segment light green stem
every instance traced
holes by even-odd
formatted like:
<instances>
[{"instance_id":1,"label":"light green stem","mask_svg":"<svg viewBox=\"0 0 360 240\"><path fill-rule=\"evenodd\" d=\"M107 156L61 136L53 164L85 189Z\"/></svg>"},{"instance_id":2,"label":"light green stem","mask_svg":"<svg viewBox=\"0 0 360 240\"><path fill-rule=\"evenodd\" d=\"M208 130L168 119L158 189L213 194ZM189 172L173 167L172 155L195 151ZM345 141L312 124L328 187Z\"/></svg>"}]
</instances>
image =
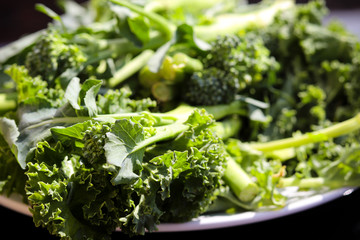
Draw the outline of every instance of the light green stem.
<instances>
[{"instance_id":1,"label":"light green stem","mask_svg":"<svg viewBox=\"0 0 360 240\"><path fill-rule=\"evenodd\" d=\"M280 179L280 181L277 187L283 188L292 186L296 186L300 188L314 188L323 187L325 182L326 181L322 178L321 177L313 178L300 179L295 177L291 177L287 178L284 178Z\"/></svg>"},{"instance_id":2,"label":"light green stem","mask_svg":"<svg viewBox=\"0 0 360 240\"><path fill-rule=\"evenodd\" d=\"M124 81L137 72L144 66L145 66L148 61L154 53L155 52L149 49L145 50L135 57L116 72L113 77L109 79L108 86L111 88L113 88Z\"/></svg>"},{"instance_id":3,"label":"light green stem","mask_svg":"<svg viewBox=\"0 0 360 240\"><path fill-rule=\"evenodd\" d=\"M130 9L130 10L135 12L143 16L148 18L148 19L159 26L160 31L164 33L167 40L170 40L172 37L176 27L166 19L159 15L153 12L148 12L144 9L138 6L131 3L132 2L121 0L109 0L113 3Z\"/></svg>"},{"instance_id":4,"label":"light green stem","mask_svg":"<svg viewBox=\"0 0 360 240\"><path fill-rule=\"evenodd\" d=\"M308 144L313 143L325 141L329 139L345 135L360 129L360 113L348 120L335 124L332 126L316 131L288 138L277 140L272 141L264 143L253 143L249 145L253 148L257 150L266 152L267 151L272 151L294 147L297 147Z\"/></svg>"},{"instance_id":5,"label":"light green stem","mask_svg":"<svg viewBox=\"0 0 360 240\"><path fill-rule=\"evenodd\" d=\"M224 180L233 192L239 199L240 200L244 202L248 202L254 199L259 192L259 188L258 187L252 180L244 170L230 157L229 157L227 162L227 166L224 175Z\"/></svg>"},{"instance_id":6,"label":"light green stem","mask_svg":"<svg viewBox=\"0 0 360 240\"><path fill-rule=\"evenodd\" d=\"M17 94L15 93L1 93L0 96L0 112L4 112L15 109L17 105Z\"/></svg>"},{"instance_id":7,"label":"light green stem","mask_svg":"<svg viewBox=\"0 0 360 240\"><path fill-rule=\"evenodd\" d=\"M206 41L210 41L215 40L217 36L222 35L230 34L234 34L251 26L255 26L260 28L265 27L269 25L273 22L274 18L279 11L287 11L295 6L295 0L276 0L274 1L269 1L270 5L267 5L268 1L264 1L264 6L259 9L241 14L237 13L233 13L225 14L220 15L215 18L213 23L208 25L202 25L194 26L194 31L197 37L201 39Z\"/></svg>"},{"instance_id":8,"label":"light green stem","mask_svg":"<svg viewBox=\"0 0 360 240\"><path fill-rule=\"evenodd\" d=\"M135 152L146 147L158 142L167 140L172 139L176 137L181 133L189 129L189 126L179 122L175 122L175 123L169 125L158 127L156 127L156 133L157 134L152 137L146 139L139 144L134 148L133 148L132 152Z\"/></svg>"}]
</instances>

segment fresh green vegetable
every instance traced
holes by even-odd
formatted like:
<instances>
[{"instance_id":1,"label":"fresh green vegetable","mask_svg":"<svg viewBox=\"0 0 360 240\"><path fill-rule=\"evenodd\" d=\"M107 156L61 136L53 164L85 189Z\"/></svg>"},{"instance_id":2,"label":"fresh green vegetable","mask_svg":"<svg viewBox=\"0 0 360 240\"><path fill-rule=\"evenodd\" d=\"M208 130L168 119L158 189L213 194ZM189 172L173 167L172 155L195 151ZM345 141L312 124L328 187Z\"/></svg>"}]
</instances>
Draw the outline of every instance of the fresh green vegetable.
<instances>
[{"instance_id":1,"label":"fresh green vegetable","mask_svg":"<svg viewBox=\"0 0 360 240\"><path fill-rule=\"evenodd\" d=\"M323 191L346 186L359 186L359 108L358 93L360 42L337 21L325 26L322 21L327 11L324 1L318 0L296 5L292 0L264 1L254 5L236 1L215 0L192 2L190 8L188 0L157 0L134 2L123 0L92 0L81 5L67 0L63 4L65 14L61 16L41 4L35 8L55 20L45 29L0 48L0 193L5 195L20 194L24 202L30 205L35 225L47 228L50 233L64 239L109 239L112 232L119 228L130 236L156 231L158 224L166 222L185 222L205 213L220 212L276 210L285 206L289 197L282 188L297 187L298 191Z\"/></svg>"},{"instance_id":2,"label":"fresh green vegetable","mask_svg":"<svg viewBox=\"0 0 360 240\"><path fill-rule=\"evenodd\" d=\"M15 120L5 117L1 118L3 136L13 156L24 170L28 178L25 187L28 201L32 208L35 224L44 226L53 234L63 237L75 238L78 234L89 237L106 238L117 226L129 234L144 234L145 229L153 231L160 220L167 221L186 221L204 212L216 197L215 191L221 184L227 161L225 146L222 141L211 128L214 124L213 116L192 106L182 105L168 113L150 113L147 107L154 107L151 101L131 100L125 89L115 92L110 92L100 97L96 97L102 82L91 78L80 84L79 78L73 78L62 95L56 96L57 102L50 98L51 89L46 88L47 83L39 77L31 78L25 68L14 65L7 71L17 82L20 109ZM240 101L231 105L214 106L207 110L219 118L238 113L243 105ZM51 206L45 213L42 209ZM91 230L92 226L99 229L95 231ZM31 111L32 106L36 106L35 110ZM46 196L52 191L52 196ZM250 200L255 196L248 196ZM12 132L8 133L9 126Z\"/></svg>"},{"instance_id":3,"label":"fresh green vegetable","mask_svg":"<svg viewBox=\"0 0 360 240\"><path fill-rule=\"evenodd\" d=\"M51 233L64 237L75 238L77 234L89 237L104 238L117 227L130 234L144 234L145 229L153 231L160 220L177 222L189 220L204 212L216 197L215 191L221 184L228 158L221 138L217 137L212 129L214 122L213 117L202 110L187 106L180 106L168 113L130 112L90 115L53 117L49 119L33 122L24 129L19 128L19 140L30 131L35 131L42 136L43 140L34 141L34 136L27 136L25 141L16 141L12 147L18 149L28 147L26 157L16 156L22 167L26 164L26 174L29 179L26 185L26 190L36 225L47 227ZM240 181L233 184L242 195L241 199L249 201L255 197L257 189L256 184L243 172L245 184ZM93 95L90 85L96 86L98 82L89 80L81 88L70 82L71 94L81 96L81 91L88 88L84 96L84 105L79 108L90 109L89 94ZM222 117L239 111L236 105L222 105L211 108L215 116ZM48 195L49 191L55 193L50 197L39 197ZM46 213L41 209L51 206ZM68 112L74 107L66 106ZM12 121L4 117L1 121ZM96 231L88 230L94 226ZM79 93L75 93L73 89L78 89ZM31 114L40 115L39 111ZM74 221L78 223L72 227ZM216 129L222 129L219 125ZM14 151L21 153L25 151Z\"/></svg>"},{"instance_id":4,"label":"fresh green vegetable","mask_svg":"<svg viewBox=\"0 0 360 240\"><path fill-rule=\"evenodd\" d=\"M77 45L73 44L60 33L56 29L49 28L46 32L45 31L35 45L27 55L25 61L25 65L29 72L30 76L35 77L40 76L45 79L49 82L53 82L56 78L64 72L70 69L79 69L86 60L86 56Z\"/></svg>"},{"instance_id":5,"label":"fresh green vegetable","mask_svg":"<svg viewBox=\"0 0 360 240\"><path fill-rule=\"evenodd\" d=\"M204 71L194 72L188 83L185 83L185 87L184 100L195 105L203 105L226 104L235 100L237 95L241 94L253 97L256 91L258 91L262 88L266 88L274 84L275 73L278 67L277 63L263 43L262 40L254 35L250 34L244 37L237 35L227 35L219 37L211 43L211 48L207 53L203 60L204 64Z\"/></svg>"}]
</instances>

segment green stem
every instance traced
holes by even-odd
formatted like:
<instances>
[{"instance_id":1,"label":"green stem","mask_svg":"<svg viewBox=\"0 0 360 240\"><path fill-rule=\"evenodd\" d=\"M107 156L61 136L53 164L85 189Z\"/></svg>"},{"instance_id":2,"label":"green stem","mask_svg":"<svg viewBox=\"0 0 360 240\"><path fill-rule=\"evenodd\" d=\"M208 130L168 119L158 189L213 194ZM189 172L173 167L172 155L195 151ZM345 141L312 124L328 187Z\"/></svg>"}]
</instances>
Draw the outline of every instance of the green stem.
<instances>
[{"instance_id":1,"label":"green stem","mask_svg":"<svg viewBox=\"0 0 360 240\"><path fill-rule=\"evenodd\" d=\"M294 177L287 177L289 178L284 178L280 179L280 181L277 187L283 188L292 186L296 186L300 188L314 188L323 187L325 182L325 180L324 179L320 177L314 178L309 178L301 179Z\"/></svg>"},{"instance_id":2,"label":"green stem","mask_svg":"<svg viewBox=\"0 0 360 240\"><path fill-rule=\"evenodd\" d=\"M143 16L148 18L151 21L156 24L165 35L166 40L170 40L172 37L176 27L170 22L166 19L159 15L153 12L148 12L143 9L143 8L133 4L127 1L121 0L110 0L112 3L128 8L132 11L137 13Z\"/></svg>"},{"instance_id":3,"label":"green stem","mask_svg":"<svg viewBox=\"0 0 360 240\"><path fill-rule=\"evenodd\" d=\"M224 174L223 178L226 183L234 194L240 201L247 202L252 201L258 193L259 189L257 185L235 160L231 156L227 156L227 165ZM241 122L238 118L234 118L234 117L220 122L216 122L212 129L217 135L223 139L226 139L233 136L238 132L241 127Z\"/></svg>"},{"instance_id":4,"label":"green stem","mask_svg":"<svg viewBox=\"0 0 360 240\"><path fill-rule=\"evenodd\" d=\"M258 187L252 180L246 172L230 157L228 157L227 166L223 177L225 182L229 186L232 191L239 199L240 200L244 202L248 202L254 199L259 192L259 188Z\"/></svg>"},{"instance_id":5,"label":"green stem","mask_svg":"<svg viewBox=\"0 0 360 240\"><path fill-rule=\"evenodd\" d=\"M144 66L145 66L148 60L152 57L154 53L155 52L149 49L145 50L135 57L116 72L113 77L109 79L108 86L111 88L113 88L137 72Z\"/></svg>"},{"instance_id":6,"label":"green stem","mask_svg":"<svg viewBox=\"0 0 360 240\"><path fill-rule=\"evenodd\" d=\"M17 103L17 94L15 93L0 93L0 112L5 112L16 109Z\"/></svg>"},{"instance_id":7,"label":"green stem","mask_svg":"<svg viewBox=\"0 0 360 240\"><path fill-rule=\"evenodd\" d=\"M307 144L325 141L329 139L345 135L360 129L360 113L348 120L335 124L332 126L316 131L289 138L281 139L268 142L264 143L253 143L249 145L256 150L267 152L265 151L271 151L301 146Z\"/></svg>"},{"instance_id":8,"label":"green stem","mask_svg":"<svg viewBox=\"0 0 360 240\"><path fill-rule=\"evenodd\" d=\"M243 102L244 101L235 101L229 104L224 104L209 106L196 106L196 107L185 104L181 104L176 108L166 113L178 118L187 119L192 112L195 108L201 109L205 109L209 114L213 115L214 119L219 120L227 116L234 114L247 116L247 109Z\"/></svg>"},{"instance_id":9,"label":"green stem","mask_svg":"<svg viewBox=\"0 0 360 240\"><path fill-rule=\"evenodd\" d=\"M212 106L200 106L197 108L204 108L208 113L213 115L216 120L217 118L217 120L227 116L231 114L235 114L240 115L247 116L248 112L247 113L247 108L244 104L243 101L235 101L229 104L216 105Z\"/></svg>"},{"instance_id":10,"label":"green stem","mask_svg":"<svg viewBox=\"0 0 360 240\"><path fill-rule=\"evenodd\" d=\"M224 140L229 138L232 137L238 133L241 128L242 124L242 122L238 118L234 116L234 117L221 121L219 121L215 122L213 126L211 126L211 128L215 133L218 136L222 139Z\"/></svg>"},{"instance_id":11,"label":"green stem","mask_svg":"<svg viewBox=\"0 0 360 240\"><path fill-rule=\"evenodd\" d=\"M60 123L74 124L77 123L82 122L93 119L92 117L82 116L84 117L64 117L54 118L47 120L42 121L38 123L30 125L24 129L32 129L47 125L49 124L50 125Z\"/></svg>"},{"instance_id":12,"label":"green stem","mask_svg":"<svg viewBox=\"0 0 360 240\"><path fill-rule=\"evenodd\" d=\"M278 0L274 1L273 0L271 5L267 5L267 0L264 6L254 11L249 12L241 14L237 13L220 15L215 18L213 23L209 25L199 25L194 27L194 31L197 37L205 41L210 41L215 40L218 35L234 34L238 32L251 26L260 27L265 27L271 24L276 14L280 11L285 11L290 9L295 6L295 1L291 0Z\"/></svg>"},{"instance_id":13,"label":"green stem","mask_svg":"<svg viewBox=\"0 0 360 240\"><path fill-rule=\"evenodd\" d=\"M146 147L158 142L167 140L172 139L176 137L181 133L189 129L189 125L186 125L181 122L176 122L174 123L169 125L158 127L156 127L156 133L157 134L152 137L146 139L136 146L131 152L135 152Z\"/></svg>"}]
</instances>

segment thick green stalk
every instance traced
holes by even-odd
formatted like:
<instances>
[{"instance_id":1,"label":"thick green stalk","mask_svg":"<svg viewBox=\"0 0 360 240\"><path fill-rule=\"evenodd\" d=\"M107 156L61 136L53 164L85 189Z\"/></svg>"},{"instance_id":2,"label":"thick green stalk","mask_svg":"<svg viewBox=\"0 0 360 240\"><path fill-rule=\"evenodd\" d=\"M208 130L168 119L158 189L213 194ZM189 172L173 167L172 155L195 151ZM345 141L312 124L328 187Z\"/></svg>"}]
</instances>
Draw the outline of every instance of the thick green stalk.
<instances>
[{"instance_id":1,"label":"thick green stalk","mask_svg":"<svg viewBox=\"0 0 360 240\"><path fill-rule=\"evenodd\" d=\"M247 109L243 102L244 101L235 101L229 104L225 104L209 106L197 106L197 108L201 109L205 109L208 113L214 116L214 119L218 120L223 118L232 114L243 115L247 116ZM191 113L194 108L193 106L192 106L184 104L181 105L175 109L168 112L166 113L174 116L178 116L180 118L188 118L188 117Z\"/></svg>"},{"instance_id":2,"label":"thick green stalk","mask_svg":"<svg viewBox=\"0 0 360 240\"><path fill-rule=\"evenodd\" d=\"M215 119L220 119L227 116L231 114L235 114L245 116L249 115L248 114L247 106L245 105L243 101L233 101L232 103L228 104L217 105L211 106L199 106L199 108L203 108L209 113L213 115Z\"/></svg>"},{"instance_id":3,"label":"thick green stalk","mask_svg":"<svg viewBox=\"0 0 360 240\"><path fill-rule=\"evenodd\" d=\"M254 199L259 192L259 189L255 182L251 179L247 173L230 157L228 157L227 162L227 166L223 177L225 182L230 188L235 195L240 200L244 202L248 202Z\"/></svg>"},{"instance_id":4,"label":"thick green stalk","mask_svg":"<svg viewBox=\"0 0 360 240\"><path fill-rule=\"evenodd\" d=\"M360 129L360 112L357 115L350 119L333 125L333 126L328 127L320 130L307 133L301 135L283 139L277 140L272 141L264 143L255 143L249 144L252 148L257 150L266 152L268 151L272 151L294 147L297 147L308 144L313 143L325 141L329 139L337 137L351 133Z\"/></svg>"},{"instance_id":5,"label":"thick green stalk","mask_svg":"<svg viewBox=\"0 0 360 240\"><path fill-rule=\"evenodd\" d=\"M156 135L146 139L136 146L131 152L135 152L146 147L158 142L167 140L172 139L176 137L181 133L189 129L189 125L184 124L181 122L175 122L175 123L168 125L164 126L156 127Z\"/></svg>"},{"instance_id":6,"label":"thick green stalk","mask_svg":"<svg viewBox=\"0 0 360 240\"><path fill-rule=\"evenodd\" d=\"M109 79L108 84L109 88L113 88L137 72L144 66L145 66L148 61L154 53L155 52L149 49L145 50L135 57L116 72L113 77Z\"/></svg>"},{"instance_id":7,"label":"thick green stalk","mask_svg":"<svg viewBox=\"0 0 360 240\"><path fill-rule=\"evenodd\" d=\"M269 2L264 3L264 6L259 8L254 11L247 12L242 14L238 13L233 13L220 15L215 18L213 23L209 25L199 25L194 27L194 31L197 37L201 39L206 41L210 41L215 40L218 35L234 34L249 27L265 27L269 25L273 22L275 15L280 11L285 11L290 9L295 6L295 0L276 0L274 1L269 1L272 3L270 5L266 4Z\"/></svg>"},{"instance_id":8,"label":"thick green stalk","mask_svg":"<svg viewBox=\"0 0 360 240\"><path fill-rule=\"evenodd\" d=\"M257 185L235 160L231 156L227 156L227 165L224 174L223 178L226 183L234 194L240 201L247 202L252 201L256 197L259 192L259 188ZM231 118L220 122L216 122L212 129L217 135L224 140L233 136L236 135L241 127L241 121L237 118Z\"/></svg>"},{"instance_id":9,"label":"thick green stalk","mask_svg":"<svg viewBox=\"0 0 360 240\"><path fill-rule=\"evenodd\" d=\"M13 110L16 108L17 104L17 94L15 93L1 93L0 96L0 113L8 111Z\"/></svg>"},{"instance_id":10,"label":"thick green stalk","mask_svg":"<svg viewBox=\"0 0 360 240\"><path fill-rule=\"evenodd\" d=\"M231 137L234 137L239 131L241 129L242 123L239 118L238 118L235 116L228 119L221 121L219 121L215 122L211 128L216 134L218 136L225 140Z\"/></svg>"},{"instance_id":11,"label":"thick green stalk","mask_svg":"<svg viewBox=\"0 0 360 240\"><path fill-rule=\"evenodd\" d=\"M290 177L286 178L281 178L279 183L277 187L283 188L292 186L296 186L303 189L309 188L313 188L324 187L325 179L321 178L322 177L313 178L309 178L301 179L294 177Z\"/></svg>"}]
</instances>

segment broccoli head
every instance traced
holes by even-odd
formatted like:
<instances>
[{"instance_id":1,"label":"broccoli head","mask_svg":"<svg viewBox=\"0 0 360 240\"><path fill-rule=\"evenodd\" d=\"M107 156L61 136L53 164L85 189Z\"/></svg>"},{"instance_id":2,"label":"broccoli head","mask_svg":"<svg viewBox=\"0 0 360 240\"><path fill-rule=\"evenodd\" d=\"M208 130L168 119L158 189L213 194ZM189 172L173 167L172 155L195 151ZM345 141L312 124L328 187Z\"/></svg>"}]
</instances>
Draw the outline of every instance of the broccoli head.
<instances>
[{"instance_id":1,"label":"broccoli head","mask_svg":"<svg viewBox=\"0 0 360 240\"><path fill-rule=\"evenodd\" d=\"M108 125L99 123L100 122L95 122L84 132L83 143L84 141L83 153L84 159L86 163L93 164L97 162L101 164L105 162L104 148L105 142L106 136L105 138L105 133L110 131L110 127Z\"/></svg>"},{"instance_id":2,"label":"broccoli head","mask_svg":"<svg viewBox=\"0 0 360 240\"><path fill-rule=\"evenodd\" d=\"M25 61L25 65L28 70L30 75L34 77L37 76L41 76L45 80L49 82L53 81L65 71L70 68L79 68L86 60L85 54L81 50L78 45L71 43L70 39L67 38L65 34L63 34L54 28L48 28L40 37L27 55Z\"/></svg>"},{"instance_id":3,"label":"broccoli head","mask_svg":"<svg viewBox=\"0 0 360 240\"><path fill-rule=\"evenodd\" d=\"M218 37L211 45L212 45L211 49L204 60L205 67L215 67L232 74L239 80L239 91L246 89L250 86L262 81L266 78L268 72L273 72L278 68L278 64L273 57L270 56L270 51L266 48L262 39L252 34L247 34L243 36L239 35L227 35Z\"/></svg>"},{"instance_id":4,"label":"broccoli head","mask_svg":"<svg viewBox=\"0 0 360 240\"><path fill-rule=\"evenodd\" d=\"M186 102L194 105L212 105L228 103L234 101L236 93L238 92L238 79L232 74L224 71L215 67L211 67L204 70L200 72L195 72L190 78L186 85L185 92L183 96Z\"/></svg>"},{"instance_id":5,"label":"broccoli head","mask_svg":"<svg viewBox=\"0 0 360 240\"><path fill-rule=\"evenodd\" d=\"M245 36L235 35L229 35L219 36L215 41L211 43L211 48L203 59L204 69L193 74L190 79L185 85L186 92L183 97L185 101L192 104L201 105L227 104L234 100L237 94L253 95L263 86L268 86L274 83L272 76L274 76L279 66L275 59L270 55L270 51L266 48L261 38L257 38L252 33Z\"/></svg>"}]
</instances>

